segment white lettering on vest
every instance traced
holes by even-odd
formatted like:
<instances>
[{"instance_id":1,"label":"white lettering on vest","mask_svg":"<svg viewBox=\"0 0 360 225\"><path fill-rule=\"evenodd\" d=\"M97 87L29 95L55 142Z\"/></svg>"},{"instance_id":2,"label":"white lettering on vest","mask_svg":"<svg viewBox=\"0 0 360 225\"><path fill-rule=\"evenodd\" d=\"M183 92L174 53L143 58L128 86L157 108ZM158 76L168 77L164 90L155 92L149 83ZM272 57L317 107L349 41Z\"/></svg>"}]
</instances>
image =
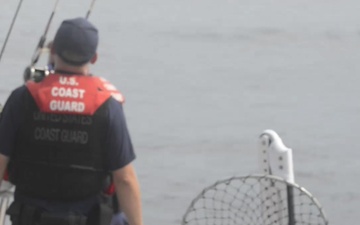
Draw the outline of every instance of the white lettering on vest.
<instances>
[{"instance_id":1,"label":"white lettering on vest","mask_svg":"<svg viewBox=\"0 0 360 225\"><path fill-rule=\"evenodd\" d=\"M37 127L34 131L34 136L35 140L55 141L58 141L59 139L59 135L60 129L51 128L47 128Z\"/></svg>"},{"instance_id":2,"label":"white lettering on vest","mask_svg":"<svg viewBox=\"0 0 360 225\"><path fill-rule=\"evenodd\" d=\"M70 77L60 76L59 79L59 83L62 85L77 86L80 84L76 81L76 77Z\"/></svg>"},{"instance_id":3,"label":"white lettering on vest","mask_svg":"<svg viewBox=\"0 0 360 225\"><path fill-rule=\"evenodd\" d=\"M121 102L125 101L124 100L123 96L119 93L111 93L112 97L114 97L117 101Z\"/></svg>"},{"instance_id":4,"label":"white lettering on vest","mask_svg":"<svg viewBox=\"0 0 360 225\"><path fill-rule=\"evenodd\" d=\"M113 85L109 83L105 83L104 86L107 90L112 91L117 91L116 87Z\"/></svg>"},{"instance_id":5,"label":"white lettering on vest","mask_svg":"<svg viewBox=\"0 0 360 225\"><path fill-rule=\"evenodd\" d=\"M60 87L56 87L56 86L51 89L51 95L54 97L64 97L77 99L78 98L82 99L84 98L85 90L83 89L70 88Z\"/></svg>"},{"instance_id":6,"label":"white lettering on vest","mask_svg":"<svg viewBox=\"0 0 360 225\"><path fill-rule=\"evenodd\" d=\"M73 101L55 100L51 100L50 103L49 107L51 111L68 112L76 112L80 113L85 111L85 103L81 102Z\"/></svg>"},{"instance_id":7,"label":"white lettering on vest","mask_svg":"<svg viewBox=\"0 0 360 225\"><path fill-rule=\"evenodd\" d=\"M36 127L34 131L34 139L38 141L39 141L61 142L66 143L87 144L89 140L89 136L88 132L79 130L74 130L60 129L54 128Z\"/></svg>"},{"instance_id":8,"label":"white lettering on vest","mask_svg":"<svg viewBox=\"0 0 360 225\"><path fill-rule=\"evenodd\" d=\"M68 130L62 130L61 133L61 141L64 143L71 143L84 144L88 143L89 137L88 133L84 131Z\"/></svg>"}]
</instances>

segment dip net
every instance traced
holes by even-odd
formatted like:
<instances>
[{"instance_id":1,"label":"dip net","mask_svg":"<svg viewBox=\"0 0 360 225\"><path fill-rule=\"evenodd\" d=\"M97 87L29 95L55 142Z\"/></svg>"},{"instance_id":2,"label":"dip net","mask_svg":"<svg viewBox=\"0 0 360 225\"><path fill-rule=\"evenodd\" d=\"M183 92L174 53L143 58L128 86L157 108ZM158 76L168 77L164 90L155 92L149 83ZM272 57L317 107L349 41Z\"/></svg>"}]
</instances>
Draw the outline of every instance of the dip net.
<instances>
[{"instance_id":1,"label":"dip net","mask_svg":"<svg viewBox=\"0 0 360 225\"><path fill-rule=\"evenodd\" d=\"M182 225L327 225L328 223L321 206L318 202L308 191L303 188L277 177L268 175L253 175L255 176L237 177L219 181L203 190L191 203L184 216L182 221Z\"/></svg>"}]
</instances>

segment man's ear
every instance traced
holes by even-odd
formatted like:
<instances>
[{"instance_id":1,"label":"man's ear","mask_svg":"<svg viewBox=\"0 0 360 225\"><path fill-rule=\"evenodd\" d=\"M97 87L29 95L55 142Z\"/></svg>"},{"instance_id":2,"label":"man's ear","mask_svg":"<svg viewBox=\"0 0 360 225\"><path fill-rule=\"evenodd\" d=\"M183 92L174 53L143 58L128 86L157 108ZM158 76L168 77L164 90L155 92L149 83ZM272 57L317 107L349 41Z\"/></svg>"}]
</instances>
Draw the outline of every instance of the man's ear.
<instances>
[{"instance_id":1,"label":"man's ear","mask_svg":"<svg viewBox=\"0 0 360 225\"><path fill-rule=\"evenodd\" d=\"M96 52L92 58L91 58L90 62L91 64L95 64L98 58L98 56Z\"/></svg>"}]
</instances>

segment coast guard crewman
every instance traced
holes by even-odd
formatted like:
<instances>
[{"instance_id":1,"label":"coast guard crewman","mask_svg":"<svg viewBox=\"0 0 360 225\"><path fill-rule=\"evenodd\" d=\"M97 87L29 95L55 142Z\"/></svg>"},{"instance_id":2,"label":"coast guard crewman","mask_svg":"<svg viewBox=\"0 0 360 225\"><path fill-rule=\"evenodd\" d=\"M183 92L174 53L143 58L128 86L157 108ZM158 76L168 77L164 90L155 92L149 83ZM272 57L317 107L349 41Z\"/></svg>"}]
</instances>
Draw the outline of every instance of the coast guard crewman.
<instances>
[{"instance_id":1,"label":"coast guard crewman","mask_svg":"<svg viewBox=\"0 0 360 225\"><path fill-rule=\"evenodd\" d=\"M131 225L142 225L141 205L139 184L132 163L135 158L122 107L118 102L122 97L111 84L90 74L89 65L95 63L97 58L98 31L93 25L83 18L64 20L56 34L52 48L55 62L55 73L48 76L38 83L30 81L13 91L6 103L0 121L0 182L8 166L10 181L16 185L15 200L7 211L11 218L13 225L45 225L49 224L66 225L109 225L113 211L101 202L100 195L103 190L106 177L111 173L114 181L118 202Z\"/></svg>"}]
</instances>

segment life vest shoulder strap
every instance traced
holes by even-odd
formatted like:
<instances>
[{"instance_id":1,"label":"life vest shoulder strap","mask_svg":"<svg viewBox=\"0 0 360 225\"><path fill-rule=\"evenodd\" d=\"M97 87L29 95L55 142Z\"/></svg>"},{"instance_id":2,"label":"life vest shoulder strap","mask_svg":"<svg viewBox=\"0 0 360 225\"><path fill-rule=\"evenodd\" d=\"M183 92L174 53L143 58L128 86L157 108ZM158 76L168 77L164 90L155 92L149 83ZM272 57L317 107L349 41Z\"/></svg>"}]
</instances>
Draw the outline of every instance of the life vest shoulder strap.
<instances>
[{"instance_id":1,"label":"life vest shoulder strap","mask_svg":"<svg viewBox=\"0 0 360 225\"><path fill-rule=\"evenodd\" d=\"M104 89L105 90L109 92L110 92L111 96L116 100L122 104L125 103L125 98L123 94L111 83L104 78L100 77L97 77L97 78Z\"/></svg>"}]
</instances>

